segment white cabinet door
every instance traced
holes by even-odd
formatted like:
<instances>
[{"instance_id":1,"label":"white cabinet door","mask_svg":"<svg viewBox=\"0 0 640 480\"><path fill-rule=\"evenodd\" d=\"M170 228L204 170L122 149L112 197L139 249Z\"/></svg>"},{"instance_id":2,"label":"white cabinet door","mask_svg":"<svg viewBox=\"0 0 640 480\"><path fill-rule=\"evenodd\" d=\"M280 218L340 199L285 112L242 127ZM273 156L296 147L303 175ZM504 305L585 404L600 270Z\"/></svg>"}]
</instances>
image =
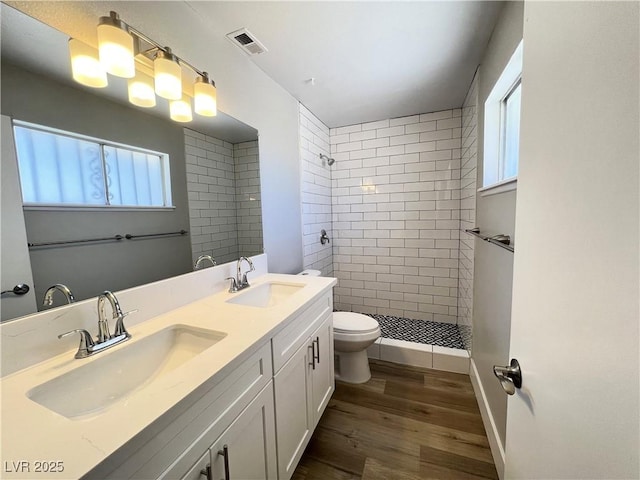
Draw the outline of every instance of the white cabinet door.
<instances>
[{"instance_id":1,"label":"white cabinet door","mask_svg":"<svg viewBox=\"0 0 640 480\"><path fill-rule=\"evenodd\" d=\"M315 369L312 369L311 376L311 384L312 392L311 401L313 420L313 429L316 426L334 391L334 358L332 313L323 322L321 326L312 334L311 340L314 346L315 360Z\"/></svg>"},{"instance_id":2,"label":"white cabinet door","mask_svg":"<svg viewBox=\"0 0 640 480\"><path fill-rule=\"evenodd\" d=\"M310 410L311 385L309 380L312 361L312 346L310 341L301 346L279 371L274 378L274 382L276 413L276 423L278 454L278 470L280 480L287 480L291 477L309 439L312 432L312 416L308 414Z\"/></svg>"},{"instance_id":3,"label":"white cabinet door","mask_svg":"<svg viewBox=\"0 0 640 480\"><path fill-rule=\"evenodd\" d=\"M274 404L272 387L270 383L261 392L232 423L211 447L211 480L225 479L225 468L228 472L227 476L232 479L253 480L275 480L277 475L275 440ZM228 465L224 466L226 454Z\"/></svg>"}]
</instances>

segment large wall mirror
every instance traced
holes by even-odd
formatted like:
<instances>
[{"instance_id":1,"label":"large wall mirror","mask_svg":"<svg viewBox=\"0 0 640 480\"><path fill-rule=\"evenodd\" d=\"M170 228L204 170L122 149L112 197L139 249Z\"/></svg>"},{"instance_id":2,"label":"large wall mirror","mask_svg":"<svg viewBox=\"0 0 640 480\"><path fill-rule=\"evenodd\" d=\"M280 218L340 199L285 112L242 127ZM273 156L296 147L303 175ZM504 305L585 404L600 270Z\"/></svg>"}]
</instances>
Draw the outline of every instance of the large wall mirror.
<instances>
[{"instance_id":1,"label":"large wall mirror","mask_svg":"<svg viewBox=\"0 0 640 480\"><path fill-rule=\"evenodd\" d=\"M6 5L1 3L2 29L1 33L2 165L2 292L2 321L66 304L63 294L55 293L53 306L43 306L44 292L54 284L64 284L71 289L76 301L96 296L104 290L119 290L190 272L198 256L211 255L219 264L263 252L257 130L221 112L215 118L195 117L192 123L180 124L169 119L167 102L161 98L153 109L137 108L128 102L126 80L109 76L109 87L96 89L81 86L72 80L66 35ZM87 139L103 152L112 145L160 153L167 163L165 183L171 194L170 204L139 207L66 204L63 208L56 202L25 202L20 175L25 175L20 149L41 151L47 133ZM34 155L33 169L40 173L41 188L63 188L72 156L65 149ZM102 152L104 183L116 182L114 166ZM34 129L28 141L17 138L16 128ZM122 167L119 175L123 182L129 180L135 169ZM23 296L13 292L23 284L29 285L29 293ZM40 163L44 155L49 163L49 173L44 174ZM128 166L138 161L130 158Z\"/></svg>"}]
</instances>

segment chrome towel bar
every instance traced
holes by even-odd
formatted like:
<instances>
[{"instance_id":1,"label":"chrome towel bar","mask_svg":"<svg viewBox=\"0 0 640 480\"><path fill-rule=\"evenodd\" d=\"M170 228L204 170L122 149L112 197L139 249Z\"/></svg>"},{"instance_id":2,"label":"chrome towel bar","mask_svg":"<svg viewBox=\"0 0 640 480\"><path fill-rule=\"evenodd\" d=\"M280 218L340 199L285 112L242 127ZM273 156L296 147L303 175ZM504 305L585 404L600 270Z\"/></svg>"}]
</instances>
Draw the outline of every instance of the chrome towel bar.
<instances>
[{"instance_id":1,"label":"chrome towel bar","mask_svg":"<svg viewBox=\"0 0 640 480\"><path fill-rule=\"evenodd\" d=\"M127 234L123 236L118 234L112 237L108 237L85 239L47 242L33 243L28 243L28 248L33 248L49 246L54 246L76 244L93 242L120 241L124 239L129 240L144 238L161 237L179 235L184 235L188 233L188 231L183 229L179 231L160 233L139 235Z\"/></svg>"},{"instance_id":2,"label":"chrome towel bar","mask_svg":"<svg viewBox=\"0 0 640 480\"><path fill-rule=\"evenodd\" d=\"M514 252L514 248L511 244L511 237L508 235L500 234L489 237L481 234L480 229L476 227L472 229L464 229L465 232L493 244L503 248L511 252Z\"/></svg>"}]
</instances>

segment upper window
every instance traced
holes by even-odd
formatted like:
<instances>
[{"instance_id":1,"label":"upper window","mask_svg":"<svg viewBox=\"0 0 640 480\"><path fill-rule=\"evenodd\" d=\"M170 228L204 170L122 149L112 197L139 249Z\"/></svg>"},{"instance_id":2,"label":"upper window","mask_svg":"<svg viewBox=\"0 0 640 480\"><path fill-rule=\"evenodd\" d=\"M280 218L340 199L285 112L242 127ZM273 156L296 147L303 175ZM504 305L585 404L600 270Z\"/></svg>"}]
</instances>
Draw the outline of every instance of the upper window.
<instances>
[{"instance_id":1,"label":"upper window","mask_svg":"<svg viewBox=\"0 0 640 480\"><path fill-rule=\"evenodd\" d=\"M170 184L169 157L165 154L21 122L14 122L14 132L23 201L25 205L115 207L168 207L172 205Z\"/></svg>"},{"instance_id":2,"label":"upper window","mask_svg":"<svg viewBox=\"0 0 640 480\"><path fill-rule=\"evenodd\" d=\"M483 183L483 188L489 188L516 179L518 173L520 126L522 57L522 42L520 42L485 103Z\"/></svg>"}]
</instances>

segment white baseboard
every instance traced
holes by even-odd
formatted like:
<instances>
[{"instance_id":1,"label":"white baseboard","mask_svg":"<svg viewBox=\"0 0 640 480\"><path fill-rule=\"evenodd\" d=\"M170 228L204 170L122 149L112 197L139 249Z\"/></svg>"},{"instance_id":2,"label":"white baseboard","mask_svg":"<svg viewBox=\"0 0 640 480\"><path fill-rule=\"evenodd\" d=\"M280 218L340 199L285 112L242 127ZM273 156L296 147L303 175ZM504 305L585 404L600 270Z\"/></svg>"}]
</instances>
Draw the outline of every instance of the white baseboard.
<instances>
[{"instance_id":1,"label":"white baseboard","mask_svg":"<svg viewBox=\"0 0 640 480\"><path fill-rule=\"evenodd\" d=\"M487 400L474 360L471 358L470 378L473 386L478 403L481 415L498 475L500 480L504 480L505 460L505 453L504 448L500 440L494 419L489 406Z\"/></svg>"}]
</instances>

